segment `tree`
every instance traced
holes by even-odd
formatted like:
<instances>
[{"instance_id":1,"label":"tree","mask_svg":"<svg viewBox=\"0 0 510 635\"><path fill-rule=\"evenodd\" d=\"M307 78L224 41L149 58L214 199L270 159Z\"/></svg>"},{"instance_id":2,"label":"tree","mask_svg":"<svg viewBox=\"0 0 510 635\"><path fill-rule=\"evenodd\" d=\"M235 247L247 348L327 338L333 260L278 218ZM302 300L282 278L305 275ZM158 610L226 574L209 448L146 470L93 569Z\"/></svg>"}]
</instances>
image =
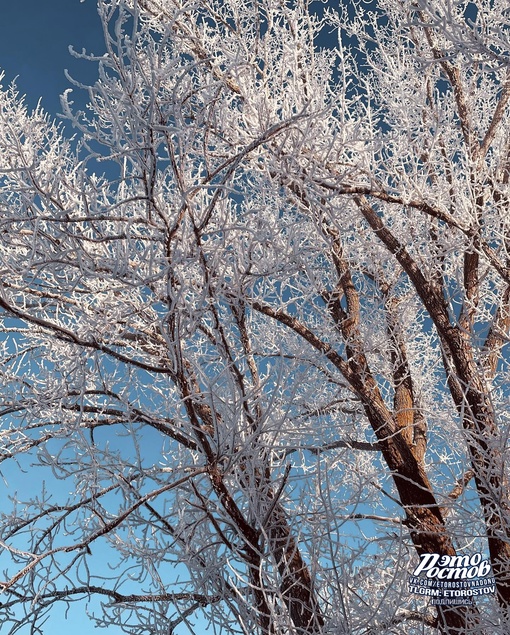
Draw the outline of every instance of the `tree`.
<instances>
[{"instance_id":1,"label":"tree","mask_svg":"<svg viewBox=\"0 0 510 635\"><path fill-rule=\"evenodd\" d=\"M89 90L89 112L73 112L68 92L62 99L63 113L79 133L75 143L40 109L30 113L11 85L0 96L2 392L2 449L6 496L2 511L3 621L10 632L43 633L45 616L58 603L99 596L104 601L98 625L118 624L130 634L193 632L194 621L203 614L214 632L270 635L328 633L507 633L510 620L510 508L508 486L508 332L510 324L509 14L505 1L424 0L345 4L340 11L305 1L257 0L99 0L107 53L98 59L99 79ZM406 590L407 577L423 554L460 555L477 551L488 553L497 592L469 606L436 606ZM32 478L23 489L23 472Z\"/></svg>"}]
</instances>

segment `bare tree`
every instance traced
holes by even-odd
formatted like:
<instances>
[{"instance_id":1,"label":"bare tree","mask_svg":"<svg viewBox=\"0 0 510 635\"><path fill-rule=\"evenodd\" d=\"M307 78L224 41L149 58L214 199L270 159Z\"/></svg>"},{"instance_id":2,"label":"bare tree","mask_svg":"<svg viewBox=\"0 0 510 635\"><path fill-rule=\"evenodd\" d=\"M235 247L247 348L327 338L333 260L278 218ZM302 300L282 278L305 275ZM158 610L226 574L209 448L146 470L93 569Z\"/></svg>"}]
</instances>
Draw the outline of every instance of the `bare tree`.
<instances>
[{"instance_id":1,"label":"bare tree","mask_svg":"<svg viewBox=\"0 0 510 635\"><path fill-rule=\"evenodd\" d=\"M77 148L41 109L29 113L12 86L0 93L1 439L4 497L1 516L2 622L9 633L44 633L44 619L57 603L101 598L97 626L118 625L131 635L191 632L202 615L212 632L276 635L399 633L507 634L510 621L510 507L508 485L508 332L510 325L510 128L509 11L504 1L398 0L343 4L340 10L302 0L99 0L107 53L98 59L99 79L89 90L89 111L74 113L68 92L62 99L63 113L79 134ZM423 554L451 555L486 552L495 578L496 593L467 606L434 606L407 591L407 578Z\"/></svg>"}]
</instances>

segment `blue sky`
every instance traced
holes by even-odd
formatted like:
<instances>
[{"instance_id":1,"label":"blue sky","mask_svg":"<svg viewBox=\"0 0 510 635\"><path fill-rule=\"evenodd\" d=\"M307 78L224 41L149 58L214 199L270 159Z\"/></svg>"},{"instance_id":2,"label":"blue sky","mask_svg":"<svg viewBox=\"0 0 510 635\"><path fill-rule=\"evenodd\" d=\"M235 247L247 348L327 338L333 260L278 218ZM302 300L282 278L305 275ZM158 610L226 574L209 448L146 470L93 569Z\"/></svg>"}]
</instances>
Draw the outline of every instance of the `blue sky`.
<instances>
[{"instance_id":1,"label":"blue sky","mask_svg":"<svg viewBox=\"0 0 510 635\"><path fill-rule=\"evenodd\" d=\"M34 107L41 96L44 108L53 115L60 111L59 95L70 86L63 71L68 68L72 76L83 81L93 81L96 75L96 69L93 63L77 60L69 54L68 47L72 44L76 50L80 51L84 48L98 55L104 51L101 25L97 14L95 0L86 0L82 3L78 0L17 0L2 3L2 18L0 22L0 67L5 73L4 86L18 76L16 80L20 93L26 95L26 100L30 107Z\"/></svg>"},{"instance_id":2,"label":"blue sky","mask_svg":"<svg viewBox=\"0 0 510 635\"><path fill-rule=\"evenodd\" d=\"M17 0L10 2L1 2L2 17L0 21L0 69L6 74L2 82L4 87L15 79L20 93L26 95L26 103L33 109L41 98L45 110L54 116L60 111L60 94L70 86L63 70L68 69L71 75L82 82L93 82L97 74L95 64L72 58L67 49L71 43L78 52L85 47L87 51L99 54L104 50L101 25L97 14L95 0L86 0L82 3L78 0ZM66 616L63 606L43 626L44 635L57 635L67 632L71 623L73 635L88 635L95 632L103 632L109 635L119 635L122 631L118 628L97 631L87 618L84 603L76 603ZM83 105L86 94L75 88L74 101ZM12 488L22 485L9 479ZM98 602L94 607L97 613L101 610Z\"/></svg>"},{"instance_id":3,"label":"blue sky","mask_svg":"<svg viewBox=\"0 0 510 635\"><path fill-rule=\"evenodd\" d=\"M68 49L70 44L80 53L83 47L90 53L102 54L104 50L102 28L96 8L96 0L15 0L1 4L2 15L0 22L0 70L6 74L2 82L4 88L14 79L20 94L24 96L29 108L33 109L41 98L43 108L54 117L60 112L60 94L71 86L65 75L65 68L76 80L92 84L97 76L97 67L94 63L76 59L71 56ZM97 630L87 616L86 610L101 615L100 599L89 602L75 602L67 612L64 605L55 608L43 627L43 635L59 635L72 628L72 635L90 635L94 633L104 633L108 635L120 635L123 631L118 627ZM25 475L19 474L15 465L11 470L3 464L0 480L5 476L11 493L19 488L27 491L27 481L31 481L28 465ZM82 109L88 97L85 92L74 87L73 100ZM65 488L69 483L47 482L48 487ZM105 574L111 576L112 572L108 568L108 557L105 550ZM182 634L189 631L181 626L176 630L176 634ZM20 635L30 632L26 626ZM37 481L36 473L32 472L32 478ZM202 633L208 629L202 624Z\"/></svg>"}]
</instances>

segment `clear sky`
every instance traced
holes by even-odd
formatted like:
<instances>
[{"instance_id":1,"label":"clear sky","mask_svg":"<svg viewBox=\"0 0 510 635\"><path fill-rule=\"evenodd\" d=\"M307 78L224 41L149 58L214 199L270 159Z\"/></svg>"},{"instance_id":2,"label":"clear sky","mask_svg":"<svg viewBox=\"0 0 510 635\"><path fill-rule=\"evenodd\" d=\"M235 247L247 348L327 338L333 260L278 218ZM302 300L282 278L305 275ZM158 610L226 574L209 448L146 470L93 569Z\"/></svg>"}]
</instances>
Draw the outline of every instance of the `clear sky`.
<instances>
[{"instance_id":1,"label":"clear sky","mask_svg":"<svg viewBox=\"0 0 510 635\"><path fill-rule=\"evenodd\" d=\"M2 82L4 87L15 78L20 93L26 95L26 101L31 108L35 107L41 97L44 109L54 116L60 111L59 95L70 86L63 69L68 69L71 75L82 82L93 82L97 74L97 68L93 63L77 60L70 55L68 49L70 44L80 52L85 47L89 53L101 54L104 49L101 25L97 13L95 0L30 0L4 0L1 4L0 33L0 70L6 74ZM112 627L105 630L96 630L85 614L85 605L81 603L72 607L67 616L64 610L58 611L43 625L44 635L62 635L71 629L72 635L90 635L94 633L103 633L110 635L120 635L121 629ZM86 98L85 92L74 89L73 100L82 107ZM98 603L93 605L96 612L101 612Z\"/></svg>"},{"instance_id":2,"label":"clear sky","mask_svg":"<svg viewBox=\"0 0 510 635\"><path fill-rule=\"evenodd\" d=\"M44 110L55 117L60 111L60 94L71 86L65 75L65 68L76 80L86 83L93 83L97 76L97 67L94 63L75 59L69 53L69 44L80 53L83 47L89 52L100 56L104 51L103 35L95 0L0 0L0 70L6 74L2 82L4 89L14 78L20 94L25 95L26 104L33 109L41 98ZM63 635L71 630L72 635L91 635L95 633L109 635L120 635L123 631L118 627L97 630L86 614L86 602L75 602L67 613L64 606L55 610L43 626L43 635ZM72 100L82 109L87 99L86 92L74 87ZM4 467L1 474L8 477L10 488L15 489L22 486L14 469L9 475ZM88 611L101 614L100 599L88 604ZM112 575L107 566L109 560L105 557L105 574ZM178 627L176 634L187 632L186 628ZM207 631L206 625L202 625L202 633ZM24 478L31 478L28 470ZM26 628L21 633L28 633L30 629ZM62 488L67 484L56 484Z\"/></svg>"},{"instance_id":3,"label":"clear sky","mask_svg":"<svg viewBox=\"0 0 510 635\"><path fill-rule=\"evenodd\" d=\"M60 109L59 95L70 86L64 74L64 69L68 69L73 77L83 81L93 81L97 73L94 63L77 60L69 54L68 48L71 44L78 52L85 48L89 51L99 55L104 49L101 26L97 13L95 0L15 0L1 2L0 37L0 67L5 73L4 86L17 76L16 82L21 93L26 95L28 105L34 107L41 96L44 109L55 115ZM77 101L79 92L75 89Z\"/></svg>"}]
</instances>

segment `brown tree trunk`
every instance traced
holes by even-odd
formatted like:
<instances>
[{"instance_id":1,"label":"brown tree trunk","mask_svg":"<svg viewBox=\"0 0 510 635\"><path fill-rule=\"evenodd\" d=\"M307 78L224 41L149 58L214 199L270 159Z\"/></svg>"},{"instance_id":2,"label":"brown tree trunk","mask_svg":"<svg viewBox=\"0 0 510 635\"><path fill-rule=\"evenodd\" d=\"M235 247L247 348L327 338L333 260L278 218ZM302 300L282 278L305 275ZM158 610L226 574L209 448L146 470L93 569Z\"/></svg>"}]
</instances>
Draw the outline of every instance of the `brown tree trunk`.
<instances>
[{"instance_id":1,"label":"brown tree trunk","mask_svg":"<svg viewBox=\"0 0 510 635\"><path fill-rule=\"evenodd\" d=\"M462 418L462 422L467 434L467 439L476 486L484 517L491 561L496 580L499 602L506 619L510 618L510 538L508 526L509 509L508 488L504 482L504 467L498 444L498 433L494 413L486 386L480 376L469 339L469 331L451 324L449 313L440 286L432 280L426 278L406 249L385 225L364 196L359 196L355 201L375 234L395 257L412 282L419 297L434 323L442 343L451 394ZM508 328L509 315L502 315L504 326Z\"/></svg>"},{"instance_id":2,"label":"brown tree trunk","mask_svg":"<svg viewBox=\"0 0 510 635\"><path fill-rule=\"evenodd\" d=\"M510 517L509 493L504 464L499 445L500 441L494 411L489 397L488 390L476 367L469 344L455 328L447 337L443 337L443 346L450 366L448 380L449 388L462 420L463 426L467 434L467 442L478 495L482 509L486 527L490 558L496 583L498 600L503 611L508 616L510 609L510 529L508 524Z\"/></svg>"},{"instance_id":3,"label":"brown tree trunk","mask_svg":"<svg viewBox=\"0 0 510 635\"><path fill-rule=\"evenodd\" d=\"M431 485L421 465L416 459L411 449L402 436L391 432L394 427L393 421L380 397L375 397L372 389L368 386L360 387L360 394L364 394L365 410L372 426L381 444L383 456L392 474L402 504L406 514L406 523L410 531L411 538L418 554L433 553L444 555L456 555L455 549L445 526L444 520L432 490ZM469 627L477 623L477 610L470 607L449 607L437 606L438 624L446 635L456 635L469 632ZM368 389L370 395L365 395Z\"/></svg>"},{"instance_id":4,"label":"brown tree trunk","mask_svg":"<svg viewBox=\"0 0 510 635\"><path fill-rule=\"evenodd\" d=\"M268 521L266 530L271 553L276 563L280 577L280 591L297 633L301 635L320 633L324 624L324 620L319 607L309 570L291 533L285 513L281 505L276 503Z\"/></svg>"}]
</instances>

